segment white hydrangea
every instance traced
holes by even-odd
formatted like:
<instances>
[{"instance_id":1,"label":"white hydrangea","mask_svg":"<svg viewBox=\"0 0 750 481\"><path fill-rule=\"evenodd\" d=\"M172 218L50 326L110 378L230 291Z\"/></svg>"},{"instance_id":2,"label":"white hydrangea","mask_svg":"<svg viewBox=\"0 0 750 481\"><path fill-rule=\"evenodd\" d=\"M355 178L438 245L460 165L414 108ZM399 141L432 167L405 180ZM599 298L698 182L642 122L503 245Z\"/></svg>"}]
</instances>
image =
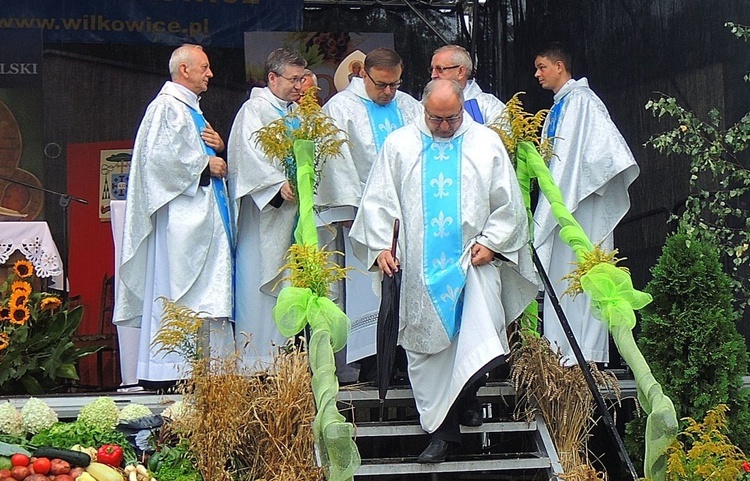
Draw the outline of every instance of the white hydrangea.
<instances>
[{"instance_id":1,"label":"white hydrangea","mask_svg":"<svg viewBox=\"0 0 750 481\"><path fill-rule=\"evenodd\" d=\"M20 411L8 401L0 404L0 433L15 436L21 436L24 434L23 421L22 416Z\"/></svg>"},{"instance_id":2,"label":"white hydrangea","mask_svg":"<svg viewBox=\"0 0 750 481\"><path fill-rule=\"evenodd\" d=\"M32 435L36 434L50 427L59 421L57 415L43 400L31 397L26 403L21 410L23 429L28 433Z\"/></svg>"},{"instance_id":3,"label":"white hydrangea","mask_svg":"<svg viewBox=\"0 0 750 481\"><path fill-rule=\"evenodd\" d=\"M162 413L162 417L168 418L173 421L175 421L179 419L185 415L189 408L185 404L183 400L179 400L167 407Z\"/></svg>"},{"instance_id":4,"label":"white hydrangea","mask_svg":"<svg viewBox=\"0 0 750 481\"><path fill-rule=\"evenodd\" d=\"M119 421L128 421L138 419L149 416L154 415L150 408L142 404L136 403L130 403L123 407L119 415Z\"/></svg>"}]
</instances>

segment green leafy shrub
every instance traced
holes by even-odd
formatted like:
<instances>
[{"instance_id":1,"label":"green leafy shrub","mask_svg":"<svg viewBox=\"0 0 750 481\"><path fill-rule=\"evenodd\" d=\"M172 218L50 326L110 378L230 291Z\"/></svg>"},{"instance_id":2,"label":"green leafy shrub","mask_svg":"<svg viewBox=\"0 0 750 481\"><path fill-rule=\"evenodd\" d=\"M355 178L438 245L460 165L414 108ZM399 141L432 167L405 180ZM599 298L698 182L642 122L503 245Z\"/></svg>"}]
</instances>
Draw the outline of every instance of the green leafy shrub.
<instances>
[{"instance_id":1,"label":"green leafy shrub","mask_svg":"<svg viewBox=\"0 0 750 481\"><path fill-rule=\"evenodd\" d=\"M733 309L732 279L722 270L717 247L683 232L669 237L657 263L652 269L653 280L645 288L653 297L653 302L643 310L639 345L652 370L654 376L674 403L678 418L703 419L709 410L720 404L729 405L729 436L746 452L750 446L750 392L743 388L742 376L747 372L748 359L745 341L736 328L737 312ZM645 428L645 416L640 416L627 425L627 444L634 457L642 456L643 436Z\"/></svg>"}]
</instances>

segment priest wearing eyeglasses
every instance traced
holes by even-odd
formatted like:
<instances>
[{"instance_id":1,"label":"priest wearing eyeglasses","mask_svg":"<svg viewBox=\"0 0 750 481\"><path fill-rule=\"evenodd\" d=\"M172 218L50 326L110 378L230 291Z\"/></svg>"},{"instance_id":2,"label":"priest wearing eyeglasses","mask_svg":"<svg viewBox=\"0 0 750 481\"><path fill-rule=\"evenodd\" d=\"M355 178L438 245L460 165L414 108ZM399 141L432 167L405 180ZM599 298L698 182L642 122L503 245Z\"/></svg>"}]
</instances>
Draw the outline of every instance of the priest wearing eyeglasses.
<instances>
[{"instance_id":1,"label":"priest wearing eyeglasses","mask_svg":"<svg viewBox=\"0 0 750 481\"><path fill-rule=\"evenodd\" d=\"M371 167L389 134L393 131L421 117L422 108L419 102L408 94L399 90L404 64L398 53L388 48L377 48L367 54L360 77L354 77L347 88L333 96L324 106L324 110L348 136L349 142L342 151L343 158L356 169L359 178L350 180L363 188L370 173ZM327 219L342 221L331 234L338 236L338 249L345 252L345 264L349 267L354 267L345 283L346 297L344 307L352 322L351 336L347 348L347 362L363 360L360 381L374 381L374 359L376 339L375 324L379 301L372 289L372 280L366 269L351 253L351 246L348 241L348 226L354 218L355 208L346 212L330 212L321 214ZM339 375L347 376L346 372L340 369ZM325 238L325 232L321 231L321 239Z\"/></svg>"},{"instance_id":2,"label":"priest wearing eyeglasses","mask_svg":"<svg viewBox=\"0 0 750 481\"><path fill-rule=\"evenodd\" d=\"M459 424L477 426L483 423L476 401L477 382L491 369L502 363L509 350L505 326L520 314L537 293L529 250L527 220L518 182L506 150L498 136L489 129L473 121L463 109L463 91L457 82L437 79L428 83L423 96L424 115L416 122L396 131L387 138L373 167L351 233L357 256L372 270L390 276L398 269L402 273L398 343L405 349L408 361L408 372L422 428L431 434L430 444L418 458L419 463L444 462L451 446L461 442ZM402 234L399 238L396 259L391 255L391 233L395 218L400 220Z\"/></svg>"},{"instance_id":3,"label":"priest wearing eyeglasses","mask_svg":"<svg viewBox=\"0 0 750 481\"><path fill-rule=\"evenodd\" d=\"M437 49L433 54L430 67L430 79L441 79L454 80L462 87L464 96L464 108L476 122L486 125L493 123L498 119L505 109L505 104L492 94L484 92L471 77L473 73L473 63L467 50L457 45L447 45Z\"/></svg>"},{"instance_id":4,"label":"priest wearing eyeglasses","mask_svg":"<svg viewBox=\"0 0 750 481\"><path fill-rule=\"evenodd\" d=\"M274 353L286 342L273 321L272 312L279 292L283 285L278 281L286 275L281 271L297 220L298 204L282 165L267 158L256 143L255 132L296 108L305 78L307 62L299 52L281 48L270 53L265 63L267 87L253 89L249 98L242 106L236 116L230 133L228 147L228 180L230 196L236 209L237 227L235 290L235 332L237 348L243 353L243 359L247 367L264 368L271 364ZM359 185L350 189L349 177L356 174L334 166L334 158L327 179L322 179L316 203L323 205L348 195L350 204L355 204L360 193ZM340 192L333 184L347 188L350 194Z\"/></svg>"}]
</instances>

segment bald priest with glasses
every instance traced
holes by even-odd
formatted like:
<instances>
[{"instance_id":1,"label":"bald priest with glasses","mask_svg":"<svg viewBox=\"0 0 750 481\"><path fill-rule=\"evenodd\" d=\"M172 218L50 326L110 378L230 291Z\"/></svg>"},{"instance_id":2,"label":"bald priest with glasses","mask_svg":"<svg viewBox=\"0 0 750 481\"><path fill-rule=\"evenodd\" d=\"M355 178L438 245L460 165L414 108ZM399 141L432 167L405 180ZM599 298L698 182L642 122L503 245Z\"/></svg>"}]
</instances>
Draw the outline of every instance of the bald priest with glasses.
<instances>
[{"instance_id":1,"label":"bald priest with glasses","mask_svg":"<svg viewBox=\"0 0 750 481\"><path fill-rule=\"evenodd\" d=\"M397 52L387 48L378 48L369 52L365 58L361 77L354 77L347 88L333 96L323 107L325 113L333 119L337 126L348 134L349 141L342 153L347 163L356 169L359 178L351 180L363 189L370 173L371 167L389 134L395 130L416 120L422 113L422 105L408 94L399 90L405 65ZM375 354L376 333L375 328L379 300L372 290L372 280L365 267L353 257L348 239L348 226L355 213L353 208L349 213L339 213L332 217L345 223L337 225L336 234L343 243L347 267L354 267L345 285L346 311L352 321L352 329L347 351L348 363L365 358L359 381L370 381L374 372L374 362L371 356Z\"/></svg>"},{"instance_id":2,"label":"bald priest with glasses","mask_svg":"<svg viewBox=\"0 0 750 481\"><path fill-rule=\"evenodd\" d=\"M463 109L463 90L457 82L439 79L428 82L423 95L424 114L419 120L396 131L388 137L372 169L351 234L356 253L370 269L391 277L396 270L402 272L398 343L406 350L409 376L422 428L431 435L430 443L418 458L419 463L436 463L444 461L452 448L461 442L460 425L477 426L483 423L476 394L482 378L490 369L501 364L509 351L505 328L537 294L528 246L527 219L518 181L507 153L499 137L489 129L473 121ZM394 219L400 219L402 227L395 258L391 255L391 233Z\"/></svg>"}]
</instances>

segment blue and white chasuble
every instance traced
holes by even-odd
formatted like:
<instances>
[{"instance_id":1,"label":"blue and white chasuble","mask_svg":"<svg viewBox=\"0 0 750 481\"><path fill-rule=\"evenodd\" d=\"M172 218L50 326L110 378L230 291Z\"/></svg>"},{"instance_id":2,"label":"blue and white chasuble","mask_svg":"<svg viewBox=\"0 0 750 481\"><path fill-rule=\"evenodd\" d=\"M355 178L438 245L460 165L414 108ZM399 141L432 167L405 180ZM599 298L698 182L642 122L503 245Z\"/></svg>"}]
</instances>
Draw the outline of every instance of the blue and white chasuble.
<instances>
[{"instance_id":1,"label":"blue and white chasuble","mask_svg":"<svg viewBox=\"0 0 750 481\"><path fill-rule=\"evenodd\" d=\"M404 125L403 118L396 102L391 102L386 105L380 105L370 100L361 99L367 110L375 144L376 152L380 152L382 146L388 134Z\"/></svg>"},{"instance_id":2,"label":"blue and white chasuble","mask_svg":"<svg viewBox=\"0 0 750 481\"><path fill-rule=\"evenodd\" d=\"M463 300L463 291L466 281L466 274L459 262L463 251L461 209L461 158L462 136L446 141L436 141L422 132L423 153L422 164L422 194L424 218L424 248L423 273L428 293L450 340L453 340L460 329Z\"/></svg>"},{"instance_id":3,"label":"blue and white chasuble","mask_svg":"<svg viewBox=\"0 0 750 481\"><path fill-rule=\"evenodd\" d=\"M561 118L565 102L567 95L561 97L559 101L554 104L550 110L549 116L549 120L545 132L546 138L551 138L554 146L554 138L557 132L560 119Z\"/></svg>"},{"instance_id":4,"label":"blue and white chasuble","mask_svg":"<svg viewBox=\"0 0 750 481\"><path fill-rule=\"evenodd\" d=\"M225 180L211 176L210 179L224 228L226 234L229 242L230 250L234 257L235 236L233 224L233 214L232 216ZM207 123L203 115L199 112L191 107L189 107L189 111L199 133L206 127ZM202 142L205 153L210 156L216 156L217 154L213 148L204 142Z\"/></svg>"},{"instance_id":5,"label":"blue and white chasuble","mask_svg":"<svg viewBox=\"0 0 750 481\"><path fill-rule=\"evenodd\" d=\"M484 124L484 119L480 108L477 99L469 99L464 101L464 110L471 116L474 121L480 124Z\"/></svg>"}]
</instances>

